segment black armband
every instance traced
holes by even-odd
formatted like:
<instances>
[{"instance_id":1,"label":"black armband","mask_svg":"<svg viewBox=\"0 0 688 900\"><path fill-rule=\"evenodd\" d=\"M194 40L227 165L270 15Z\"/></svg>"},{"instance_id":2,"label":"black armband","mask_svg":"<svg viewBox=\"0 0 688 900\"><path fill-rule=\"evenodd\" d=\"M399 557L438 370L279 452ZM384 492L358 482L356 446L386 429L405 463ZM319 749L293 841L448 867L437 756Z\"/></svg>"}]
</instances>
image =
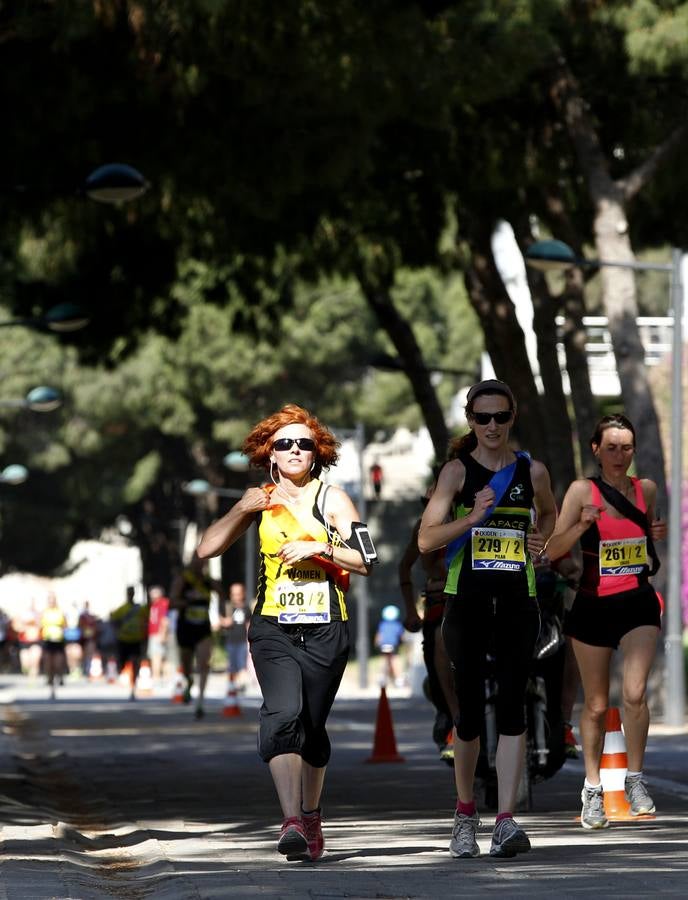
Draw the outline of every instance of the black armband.
<instances>
[{"instance_id":1,"label":"black armband","mask_svg":"<svg viewBox=\"0 0 688 900\"><path fill-rule=\"evenodd\" d=\"M360 522L353 522L351 536L347 543L350 549L357 550L361 555L366 565L379 562L378 556L376 551L367 524Z\"/></svg>"}]
</instances>

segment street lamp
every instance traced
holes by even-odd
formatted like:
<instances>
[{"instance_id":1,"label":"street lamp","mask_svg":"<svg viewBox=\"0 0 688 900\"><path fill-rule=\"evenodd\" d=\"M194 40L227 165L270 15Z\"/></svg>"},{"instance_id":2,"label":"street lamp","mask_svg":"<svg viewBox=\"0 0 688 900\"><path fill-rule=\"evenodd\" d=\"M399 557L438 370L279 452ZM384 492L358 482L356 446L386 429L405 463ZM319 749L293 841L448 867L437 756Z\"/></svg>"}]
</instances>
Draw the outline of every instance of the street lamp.
<instances>
[{"instance_id":1,"label":"street lamp","mask_svg":"<svg viewBox=\"0 0 688 900\"><path fill-rule=\"evenodd\" d=\"M0 327L9 327L20 326L63 333L79 330L88 324L89 318L81 308L75 304L69 303L63 303L49 309L44 315L32 318L26 317L0 321Z\"/></svg>"},{"instance_id":2,"label":"street lamp","mask_svg":"<svg viewBox=\"0 0 688 900\"><path fill-rule=\"evenodd\" d=\"M129 165L118 163L111 163L99 167L90 174L84 184L83 190L91 199L105 203L116 204L136 199L147 191L150 185L139 171Z\"/></svg>"},{"instance_id":3,"label":"street lamp","mask_svg":"<svg viewBox=\"0 0 688 900\"><path fill-rule=\"evenodd\" d=\"M3 483L11 485L20 485L26 481L29 473L25 466L18 464L10 464L0 471L0 483Z\"/></svg>"},{"instance_id":4,"label":"street lamp","mask_svg":"<svg viewBox=\"0 0 688 900\"><path fill-rule=\"evenodd\" d=\"M580 266L591 267L614 267L643 271L662 271L670 274L670 298L673 317L672 352L671 441L671 488L669 500L668 591L667 602L667 634L665 640L666 655L667 699L665 714L667 724L679 726L684 724L685 710L685 679L682 637L682 559L681 555L683 423L682 419L683 393L682 377L683 361L683 288L681 274L682 250L672 247L671 263L622 262L603 260L589 260L577 257L572 248L558 240L544 240L533 243L525 252L525 260L528 265L542 271Z\"/></svg>"},{"instance_id":5,"label":"street lamp","mask_svg":"<svg viewBox=\"0 0 688 900\"><path fill-rule=\"evenodd\" d=\"M62 405L63 399L61 394L57 389L46 386L41 386L31 389L23 399L8 399L6 400L0 399L0 407L17 408L29 409L36 412L49 412L58 408Z\"/></svg>"},{"instance_id":6,"label":"street lamp","mask_svg":"<svg viewBox=\"0 0 688 900\"><path fill-rule=\"evenodd\" d=\"M150 184L140 172L130 165L119 163L110 163L98 167L87 177L81 189L82 193L99 203L118 204L136 199L149 189ZM48 330L59 333L76 331L86 326L89 322L89 318L80 307L71 303L62 303L49 310L42 316L34 318L21 318L0 322L0 328L16 325Z\"/></svg>"}]
</instances>

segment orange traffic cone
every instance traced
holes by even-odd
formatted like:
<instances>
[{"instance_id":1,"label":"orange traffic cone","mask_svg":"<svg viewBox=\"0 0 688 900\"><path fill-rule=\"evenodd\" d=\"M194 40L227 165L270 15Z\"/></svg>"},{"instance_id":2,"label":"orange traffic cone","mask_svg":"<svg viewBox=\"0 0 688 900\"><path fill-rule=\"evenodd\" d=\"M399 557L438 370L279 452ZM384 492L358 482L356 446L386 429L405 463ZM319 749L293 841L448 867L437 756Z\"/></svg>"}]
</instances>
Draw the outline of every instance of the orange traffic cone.
<instances>
[{"instance_id":1,"label":"orange traffic cone","mask_svg":"<svg viewBox=\"0 0 688 900\"><path fill-rule=\"evenodd\" d=\"M110 656L107 661L106 670L106 679L107 683L114 684L117 680L117 662L114 656Z\"/></svg>"},{"instance_id":2,"label":"orange traffic cone","mask_svg":"<svg viewBox=\"0 0 688 900\"><path fill-rule=\"evenodd\" d=\"M171 696L171 703L180 704L184 702L185 682L183 670L180 666L177 672L172 698Z\"/></svg>"},{"instance_id":3,"label":"orange traffic cone","mask_svg":"<svg viewBox=\"0 0 688 900\"><path fill-rule=\"evenodd\" d=\"M94 681L103 679L103 668L101 655L99 653L95 653L92 657L90 661L88 675L89 680Z\"/></svg>"},{"instance_id":4,"label":"orange traffic cone","mask_svg":"<svg viewBox=\"0 0 688 900\"><path fill-rule=\"evenodd\" d=\"M153 681L150 663L147 659L143 659L140 665L138 675L136 682L136 691L138 696L152 696L153 692Z\"/></svg>"},{"instance_id":5,"label":"orange traffic cone","mask_svg":"<svg viewBox=\"0 0 688 900\"><path fill-rule=\"evenodd\" d=\"M378 705L373 751L372 756L365 761L369 763L394 762L404 762L404 759L397 751L390 708L384 686L382 686Z\"/></svg>"},{"instance_id":6,"label":"orange traffic cone","mask_svg":"<svg viewBox=\"0 0 688 900\"><path fill-rule=\"evenodd\" d=\"M604 807L607 818L611 821L636 821L640 818L652 818L652 816L639 817L631 815L630 804L625 795L625 781L628 765L625 741L621 726L620 711L615 707L609 707L606 714L604 746L600 764L600 776L604 794Z\"/></svg>"},{"instance_id":7,"label":"orange traffic cone","mask_svg":"<svg viewBox=\"0 0 688 900\"><path fill-rule=\"evenodd\" d=\"M237 691L234 682L234 674L230 672L227 692L223 707L222 713L223 717L235 717L241 715L241 710L238 701Z\"/></svg>"}]
</instances>

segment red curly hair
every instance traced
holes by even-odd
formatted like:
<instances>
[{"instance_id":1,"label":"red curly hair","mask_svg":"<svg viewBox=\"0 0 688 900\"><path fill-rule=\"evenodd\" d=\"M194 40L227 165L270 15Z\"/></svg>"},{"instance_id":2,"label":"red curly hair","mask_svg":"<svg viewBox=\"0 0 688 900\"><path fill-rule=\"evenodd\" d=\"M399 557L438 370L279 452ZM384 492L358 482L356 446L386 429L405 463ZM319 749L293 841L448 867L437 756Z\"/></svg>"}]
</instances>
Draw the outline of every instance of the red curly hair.
<instances>
[{"instance_id":1,"label":"red curly hair","mask_svg":"<svg viewBox=\"0 0 688 900\"><path fill-rule=\"evenodd\" d=\"M311 431L316 447L313 474L316 478L322 470L336 464L338 457L337 451L339 444L334 435L307 410L295 404L287 404L280 410L256 424L245 440L242 449L243 453L248 457L252 466L259 468L269 469L273 439L276 432L287 425L296 424L304 425Z\"/></svg>"}]
</instances>

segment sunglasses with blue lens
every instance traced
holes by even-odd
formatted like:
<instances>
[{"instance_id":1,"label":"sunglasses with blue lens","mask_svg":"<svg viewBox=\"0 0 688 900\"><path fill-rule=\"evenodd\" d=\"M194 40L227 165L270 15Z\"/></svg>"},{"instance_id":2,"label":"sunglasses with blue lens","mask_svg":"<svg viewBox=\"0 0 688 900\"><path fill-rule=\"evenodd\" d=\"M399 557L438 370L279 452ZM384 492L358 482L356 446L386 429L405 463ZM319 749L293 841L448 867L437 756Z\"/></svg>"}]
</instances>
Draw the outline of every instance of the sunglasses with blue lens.
<instances>
[{"instance_id":1,"label":"sunglasses with blue lens","mask_svg":"<svg viewBox=\"0 0 688 900\"><path fill-rule=\"evenodd\" d=\"M312 439L304 437L299 438L281 438L275 441L272 445L272 449L281 452L289 451L295 443L299 449L303 451L309 451L311 452L315 450L315 443Z\"/></svg>"}]
</instances>

